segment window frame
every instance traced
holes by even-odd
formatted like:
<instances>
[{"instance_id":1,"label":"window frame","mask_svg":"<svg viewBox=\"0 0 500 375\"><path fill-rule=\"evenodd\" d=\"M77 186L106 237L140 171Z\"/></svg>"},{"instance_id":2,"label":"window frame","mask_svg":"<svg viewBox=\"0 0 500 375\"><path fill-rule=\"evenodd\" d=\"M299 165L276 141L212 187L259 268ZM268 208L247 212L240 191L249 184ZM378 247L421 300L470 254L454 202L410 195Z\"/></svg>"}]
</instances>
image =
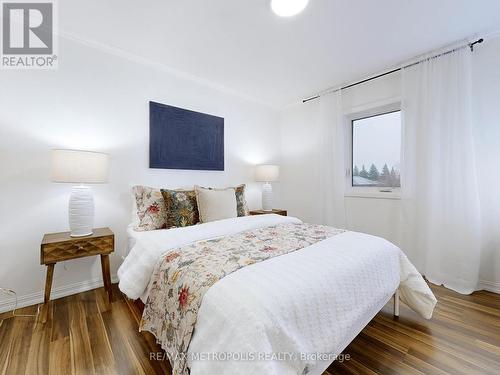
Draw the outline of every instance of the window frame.
<instances>
[{"instance_id":1,"label":"window frame","mask_svg":"<svg viewBox=\"0 0 500 375\"><path fill-rule=\"evenodd\" d=\"M352 169L353 161L353 143L354 121L396 112L402 112L401 103L398 99L397 101L392 101L386 104L373 105L363 109L358 109L344 115L345 130L347 135L346 160L346 166L345 197L351 197L385 199L400 199L401 195L401 191L400 187L390 188L392 187L383 187L353 186L353 173ZM403 124L401 121L401 131Z\"/></svg>"}]
</instances>

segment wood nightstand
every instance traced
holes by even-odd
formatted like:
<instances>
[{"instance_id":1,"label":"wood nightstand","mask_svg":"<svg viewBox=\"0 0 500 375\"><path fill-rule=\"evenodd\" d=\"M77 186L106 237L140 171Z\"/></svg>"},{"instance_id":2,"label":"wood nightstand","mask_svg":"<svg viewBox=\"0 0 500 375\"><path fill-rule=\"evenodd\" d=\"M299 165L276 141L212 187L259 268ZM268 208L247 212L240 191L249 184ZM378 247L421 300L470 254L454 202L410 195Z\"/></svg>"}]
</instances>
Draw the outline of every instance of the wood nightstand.
<instances>
[{"instance_id":1,"label":"wood nightstand","mask_svg":"<svg viewBox=\"0 0 500 375\"><path fill-rule=\"evenodd\" d=\"M286 210L278 209L273 209L272 211L256 210L250 210L250 215L254 215L271 214L276 214L284 216L287 216L287 212Z\"/></svg>"},{"instance_id":2,"label":"wood nightstand","mask_svg":"<svg viewBox=\"0 0 500 375\"><path fill-rule=\"evenodd\" d=\"M45 312L47 312L50 298L54 268L57 262L91 256L100 255L103 279L105 289L108 295L109 303L112 299L112 293L109 262L109 254L114 251L114 233L108 228L97 228L92 235L81 237L70 237L70 232L66 232L49 234L45 234L41 244L40 263L47 266L44 300L45 308ZM44 314L44 321L46 321L46 314Z\"/></svg>"}]
</instances>

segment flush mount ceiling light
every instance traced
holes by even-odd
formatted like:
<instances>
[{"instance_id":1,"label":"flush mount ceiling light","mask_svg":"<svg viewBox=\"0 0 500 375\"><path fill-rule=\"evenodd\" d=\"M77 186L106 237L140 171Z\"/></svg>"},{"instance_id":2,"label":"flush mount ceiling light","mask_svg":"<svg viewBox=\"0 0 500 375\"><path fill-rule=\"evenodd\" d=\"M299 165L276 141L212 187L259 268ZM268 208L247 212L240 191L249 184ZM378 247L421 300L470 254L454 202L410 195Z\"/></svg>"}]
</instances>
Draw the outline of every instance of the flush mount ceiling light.
<instances>
[{"instance_id":1,"label":"flush mount ceiling light","mask_svg":"<svg viewBox=\"0 0 500 375\"><path fill-rule=\"evenodd\" d=\"M299 13L304 10L307 5L309 0L271 0L271 8L276 15L283 17L290 17L295 15Z\"/></svg>"}]
</instances>

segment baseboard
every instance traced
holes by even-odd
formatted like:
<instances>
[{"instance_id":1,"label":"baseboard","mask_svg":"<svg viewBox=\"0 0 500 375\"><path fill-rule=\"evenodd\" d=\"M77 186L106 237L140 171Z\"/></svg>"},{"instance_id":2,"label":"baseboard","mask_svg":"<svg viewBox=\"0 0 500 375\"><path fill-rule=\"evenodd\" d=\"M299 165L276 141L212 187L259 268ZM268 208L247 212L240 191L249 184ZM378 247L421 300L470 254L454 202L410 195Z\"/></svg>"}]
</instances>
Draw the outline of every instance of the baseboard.
<instances>
[{"instance_id":1,"label":"baseboard","mask_svg":"<svg viewBox=\"0 0 500 375\"><path fill-rule=\"evenodd\" d=\"M51 295L51 300L86 291L98 288L103 286L102 278L95 278L97 279L87 280L75 283L52 288ZM43 302L44 290L24 295L18 296L17 301L17 308L35 305ZM10 311L14 308L15 302L15 296L0 300L0 313ZM119 282L117 276L113 275L111 279L113 283Z\"/></svg>"},{"instance_id":2,"label":"baseboard","mask_svg":"<svg viewBox=\"0 0 500 375\"><path fill-rule=\"evenodd\" d=\"M500 294L500 283L497 283L489 281L481 280L479 283L479 288L480 290L484 290L499 294Z\"/></svg>"}]
</instances>

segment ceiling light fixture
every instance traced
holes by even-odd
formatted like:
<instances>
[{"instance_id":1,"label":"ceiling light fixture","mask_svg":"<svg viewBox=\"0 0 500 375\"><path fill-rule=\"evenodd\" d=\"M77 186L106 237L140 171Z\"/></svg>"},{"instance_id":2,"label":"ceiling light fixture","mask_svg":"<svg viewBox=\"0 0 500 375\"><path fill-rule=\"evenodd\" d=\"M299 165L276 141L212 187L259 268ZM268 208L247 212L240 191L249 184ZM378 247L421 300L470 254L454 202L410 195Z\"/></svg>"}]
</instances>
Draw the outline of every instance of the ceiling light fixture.
<instances>
[{"instance_id":1,"label":"ceiling light fixture","mask_svg":"<svg viewBox=\"0 0 500 375\"><path fill-rule=\"evenodd\" d=\"M301 12L305 9L307 5L309 0L271 0L271 8L275 14L281 17L290 17L295 15Z\"/></svg>"}]
</instances>

